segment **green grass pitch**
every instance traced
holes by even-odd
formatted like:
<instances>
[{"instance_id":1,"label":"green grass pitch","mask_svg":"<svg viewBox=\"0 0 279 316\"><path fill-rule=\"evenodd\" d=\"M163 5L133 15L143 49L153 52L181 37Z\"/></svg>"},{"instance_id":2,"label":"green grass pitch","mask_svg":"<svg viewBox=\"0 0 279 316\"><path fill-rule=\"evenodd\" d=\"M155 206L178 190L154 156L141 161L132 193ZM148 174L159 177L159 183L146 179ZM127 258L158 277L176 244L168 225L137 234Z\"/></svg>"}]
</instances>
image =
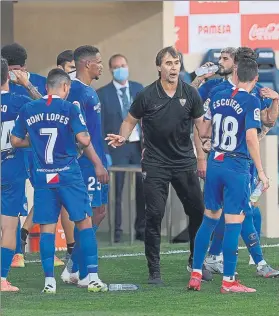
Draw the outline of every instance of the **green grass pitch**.
<instances>
[{"instance_id":1,"label":"green grass pitch","mask_svg":"<svg viewBox=\"0 0 279 316\"><path fill-rule=\"evenodd\" d=\"M248 253L246 249L239 251L239 261L237 269L239 273L239 279L246 285L257 288L257 294L232 294L224 295L220 294L221 276L215 274L213 282L202 284L202 292L187 292L185 287L189 279L189 274L186 270L186 264L189 253L161 254L162 274L165 283L164 287L151 286L147 284L147 270L145 257L141 255L134 256L107 258L103 256L110 254L141 253L145 250L140 242L133 246L129 246L124 243L121 247L101 247L99 253L101 257L99 274L103 281L109 283L132 283L140 286L139 290L130 292L87 293L86 289L79 289L71 285L64 285L59 278L63 268L55 268L57 280L57 295L40 294L44 283L42 269L40 263L27 263L25 268L19 269L12 269L8 278L15 285L20 287L20 293L5 293L1 295L2 316L39 316L43 315L50 316L54 315L65 316L129 316L159 315L164 316L180 315L205 316L254 316L258 315L267 316L279 316L279 279L264 279L256 276L255 266L248 266ZM279 268L279 246L270 248L264 248L264 256L272 266ZM164 242L160 250L164 252L171 250L185 250L189 248L187 244L170 245ZM38 254L27 254L27 260L34 260L39 258ZM279 240L263 240L267 244L277 244Z\"/></svg>"}]
</instances>

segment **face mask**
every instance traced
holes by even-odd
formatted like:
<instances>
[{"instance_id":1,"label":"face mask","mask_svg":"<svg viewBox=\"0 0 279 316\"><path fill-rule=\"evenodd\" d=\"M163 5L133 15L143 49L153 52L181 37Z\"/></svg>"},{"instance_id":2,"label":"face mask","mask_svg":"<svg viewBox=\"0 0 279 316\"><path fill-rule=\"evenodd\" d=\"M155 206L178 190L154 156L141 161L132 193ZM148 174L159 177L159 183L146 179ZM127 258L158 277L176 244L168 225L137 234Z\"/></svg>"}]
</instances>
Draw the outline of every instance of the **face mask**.
<instances>
[{"instance_id":1,"label":"face mask","mask_svg":"<svg viewBox=\"0 0 279 316\"><path fill-rule=\"evenodd\" d=\"M76 70L73 71L68 73L68 75L69 75L71 80L75 79L76 77Z\"/></svg>"},{"instance_id":2,"label":"face mask","mask_svg":"<svg viewBox=\"0 0 279 316\"><path fill-rule=\"evenodd\" d=\"M121 68L114 69L113 72L113 76L115 80L120 82L123 81L127 80L129 75L129 71L128 68L120 67Z\"/></svg>"}]
</instances>

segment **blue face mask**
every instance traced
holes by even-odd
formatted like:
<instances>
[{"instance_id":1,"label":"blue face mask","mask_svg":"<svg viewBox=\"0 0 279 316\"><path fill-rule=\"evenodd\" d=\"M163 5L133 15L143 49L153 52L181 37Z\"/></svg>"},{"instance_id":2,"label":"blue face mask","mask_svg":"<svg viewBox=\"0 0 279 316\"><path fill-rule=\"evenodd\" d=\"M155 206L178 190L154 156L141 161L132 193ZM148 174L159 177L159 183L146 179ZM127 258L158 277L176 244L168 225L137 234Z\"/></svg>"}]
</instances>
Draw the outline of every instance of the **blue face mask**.
<instances>
[{"instance_id":1,"label":"blue face mask","mask_svg":"<svg viewBox=\"0 0 279 316\"><path fill-rule=\"evenodd\" d=\"M122 67L118 68L113 70L113 76L115 80L120 82L123 81L127 80L129 76L129 72L128 68Z\"/></svg>"}]
</instances>

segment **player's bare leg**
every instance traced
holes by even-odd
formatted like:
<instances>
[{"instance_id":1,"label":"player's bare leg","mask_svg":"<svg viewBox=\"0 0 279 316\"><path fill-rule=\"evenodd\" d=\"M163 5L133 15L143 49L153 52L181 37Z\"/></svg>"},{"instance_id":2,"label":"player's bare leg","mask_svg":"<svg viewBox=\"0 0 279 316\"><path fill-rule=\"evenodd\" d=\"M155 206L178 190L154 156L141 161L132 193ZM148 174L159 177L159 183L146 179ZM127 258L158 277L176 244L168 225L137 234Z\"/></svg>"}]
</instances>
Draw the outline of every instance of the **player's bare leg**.
<instances>
[{"instance_id":1,"label":"player's bare leg","mask_svg":"<svg viewBox=\"0 0 279 316\"><path fill-rule=\"evenodd\" d=\"M8 272L9 272L13 257L16 246L16 235L18 223L18 217L7 216L5 215L1 215L1 292L16 292L20 290L16 287L11 285L7 280Z\"/></svg>"},{"instance_id":2,"label":"player's bare leg","mask_svg":"<svg viewBox=\"0 0 279 316\"><path fill-rule=\"evenodd\" d=\"M101 222L102 222L106 215L106 205L101 205L100 207L94 208L94 213L92 214L94 214L92 218L92 224L95 225L99 226Z\"/></svg>"},{"instance_id":3,"label":"player's bare leg","mask_svg":"<svg viewBox=\"0 0 279 316\"><path fill-rule=\"evenodd\" d=\"M67 250L66 259L68 259L69 258L71 254L75 243L74 236L74 226L75 226L74 222L70 221L68 213L64 207L62 205L61 212L61 223L65 234L67 246Z\"/></svg>"}]
</instances>

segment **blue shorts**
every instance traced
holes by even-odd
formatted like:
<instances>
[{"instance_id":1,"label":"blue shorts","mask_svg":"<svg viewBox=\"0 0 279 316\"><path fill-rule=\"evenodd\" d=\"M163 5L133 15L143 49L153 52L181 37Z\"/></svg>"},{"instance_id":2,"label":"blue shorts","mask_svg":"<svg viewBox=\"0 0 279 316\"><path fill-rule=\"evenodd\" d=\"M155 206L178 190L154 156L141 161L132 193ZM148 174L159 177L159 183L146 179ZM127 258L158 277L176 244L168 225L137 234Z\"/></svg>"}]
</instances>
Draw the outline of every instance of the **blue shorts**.
<instances>
[{"instance_id":1,"label":"blue shorts","mask_svg":"<svg viewBox=\"0 0 279 316\"><path fill-rule=\"evenodd\" d=\"M208 162L204 192L205 207L209 210L216 211L223 208L225 214L230 214L239 215L243 211L245 214L251 211L251 205L249 200L250 196L250 176L249 172L243 172L227 168L227 163L209 160ZM224 158L227 159L235 159L233 158Z\"/></svg>"},{"instance_id":2,"label":"blue shorts","mask_svg":"<svg viewBox=\"0 0 279 316\"><path fill-rule=\"evenodd\" d=\"M92 209L93 208L100 207L100 206L108 203L108 184L104 185L99 182L96 176L95 170L93 166L89 166L85 167L81 167L82 177L83 175L84 182L87 188L90 201Z\"/></svg>"},{"instance_id":3,"label":"blue shorts","mask_svg":"<svg viewBox=\"0 0 279 316\"><path fill-rule=\"evenodd\" d=\"M57 223L60 213L62 205L63 205L69 214L70 220L75 222L83 220L88 216L92 216L92 210L90 206L90 203L86 188L83 182L72 185L49 189L34 189L34 209L33 222L40 224L50 224Z\"/></svg>"},{"instance_id":4,"label":"blue shorts","mask_svg":"<svg viewBox=\"0 0 279 316\"><path fill-rule=\"evenodd\" d=\"M26 179L22 179L13 183L3 184L1 184L1 214L3 215L15 217L21 216L19 215L26 216L27 214L27 200L25 194L25 187Z\"/></svg>"}]
</instances>

